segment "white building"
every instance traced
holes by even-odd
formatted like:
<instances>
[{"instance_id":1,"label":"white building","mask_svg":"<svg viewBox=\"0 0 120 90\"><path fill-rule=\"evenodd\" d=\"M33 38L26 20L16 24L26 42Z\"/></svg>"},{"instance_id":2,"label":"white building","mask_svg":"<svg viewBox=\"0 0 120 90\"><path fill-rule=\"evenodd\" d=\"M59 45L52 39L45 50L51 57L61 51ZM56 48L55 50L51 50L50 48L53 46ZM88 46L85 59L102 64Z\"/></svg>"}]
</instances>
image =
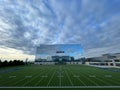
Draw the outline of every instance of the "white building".
<instances>
[{"instance_id":1,"label":"white building","mask_svg":"<svg viewBox=\"0 0 120 90\"><path fill-rule=\"evenodd\" d=\"M113 54L105 54L100 57L98 57L88 58L85 63L87 65L98 66L102 67L100 66L105 67L116 67L120 66L120 53L117 53Z\"/></svg>"}]
</instances>

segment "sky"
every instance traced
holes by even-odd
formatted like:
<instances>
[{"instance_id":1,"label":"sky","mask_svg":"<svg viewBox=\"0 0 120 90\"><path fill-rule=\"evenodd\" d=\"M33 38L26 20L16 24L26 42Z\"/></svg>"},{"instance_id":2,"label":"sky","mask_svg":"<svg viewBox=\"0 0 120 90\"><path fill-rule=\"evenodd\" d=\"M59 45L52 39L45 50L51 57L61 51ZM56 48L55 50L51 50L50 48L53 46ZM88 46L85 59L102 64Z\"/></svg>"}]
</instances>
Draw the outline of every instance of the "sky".
<instances>
[{"instance_id":1,"label":"sky","mask_svg":"<svg viewBox=\"0 0 120 90\"><path fill-rule=\"evenodd\" d=\"M40 45L41 44L79 44L83 47L84 51L84 56L87 57L91 57L100 56L101 54L108 53L119 53L120 51L120 9L120 0L0 0L0 58L3 59L22 59L29 58L29 60L34 60L36 51L36 47Z\"/></svg>"},{"instance_id":2,"label":"sky","mask_svg":"<svg viewBox=\"0 0 120 90\"><path fill-rule=\"evenodd\" d=\"M39 58L46 59L52 56L70 56L75 58L76 59L83 58L84 57L83 52L84 54L84 51L81 45L79 44L59 44L47 45L43 45L41 44L38 48L37 46L36 55L35 59L41 59Z\"/></svg>"}]
</instances>

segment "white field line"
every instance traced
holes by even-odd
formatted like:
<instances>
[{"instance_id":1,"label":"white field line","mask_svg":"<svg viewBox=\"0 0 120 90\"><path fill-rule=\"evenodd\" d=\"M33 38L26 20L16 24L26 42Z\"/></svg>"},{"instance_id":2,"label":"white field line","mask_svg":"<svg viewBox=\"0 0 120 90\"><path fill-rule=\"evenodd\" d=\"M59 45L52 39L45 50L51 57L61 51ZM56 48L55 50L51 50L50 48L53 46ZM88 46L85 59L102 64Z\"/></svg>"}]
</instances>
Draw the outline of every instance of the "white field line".
<instances>
[{"instance_id":1,"label":"white field line","mask_svg":"<svg viewBox=\"0 0 120 90\"><path fill-rule=\"evenodd\" d=\"M108 85L112 85L111 84L103 80L96 77L95 76L96 79Z\"/></svg>"},{"instance_id":2,"label":"white field line","mask_svg":"<svg viewBox=\"0 0 120 90\"><path fill-rule=\"evenodd\" d=\"M24 78L14 83L14 85L15 85L20 82L26 79Z\"/></svg>"},{"instance_id":3,"label":"white field line","mask_svg":"<svg viewBox=\"0 0 120 90\"><path fill-rule=\"evenodd\" d=\"M78 77L76 77L77 80L81 82L84 86L88 86ZM70 72L74 75L73 71L69 69Z\"/></svg>"},{"instance_id":4,"label":"white field line","mask_svg":"<svg viewBox=\"0 0 120 90\"><path fill-rule=\"evenodd\" d=\"M73 73L73 77L76 78L81 77L78 75L74 75Z\"/></svg>"},{"instance_id":5,"label":"white field line","mask_svg":"<svg viewBox=\"0 0 120 90\"><path fill-rule=\"evenodd\" d=\"M108 79L107 77L106 81L107 80L115 84L116 84L120 85L120 82L114 81L113 78Z\"/></svg>"},{"instance_id":6,"label":"white field line","mask_svg":"<svg viewBox=\"0 0 120 90\"><path fill-rule=\"evenodd\" d=\"M70 77L69 76L66 70L65 72L66 74L72 86L73 86L73 84Z\"/></svg>"},{"instance_id":7,"label":"white field line","mask_svg":"<svg viewBox=\"0 0 120 90\"><path fill-rule=\"evenodd\" d=\"M105 84L109 85L111 84L99 78L95 77L93 77L99 81L103 82ZM92 74L88 72L86 72L89 74Z\"/></svg>"},{"instance_id":8,"label":"white field line","mask_svg":"<svg viewBox=\"0 0 120 90\"><path fill-rule=\"evenodd\" d=\"M16 78L16 76L9 76L9 78Z\"/></svg>"},{"instance_id":9,"label":"white field line","mask_svg":"<svg viewBox=\"0 0 120 90\"><path fill-rule=\"evenodd\" d=\"M96 77L93 78L98 79L96 80L100 81L107 85L107 84L109 85L111 84L104 81L103 80ZM90 74L87 70L86 73L87 71L86 75L90 75L91 73Z\"/></svg>"},{"instance_id":10,"label":"white field line","mask_svg":"<svg viewBox=\"0 0 120 90\"><path fill-rule=\"evenodd\" d=\"M55 74L56 70L55 70L48 82L47 86L49 86L49 85Z\"/></svg>"},{"instance_id":11,"label":"white field line","mask_svg":"<svg viewBox=\"0 0 120 90\"><path fill-rule=\"evenodd\" d=\"M49 76L46 75L44 75L40 77L44 78L47 78Z\"/></svg>"},{"instance_id":12,"label":"white field line","mask_svg":"<svg viewBox=\"0 0 120 90\"><path fill-rule=\"evenodd\" d=\"M60 71L60 77L58 78L60 78L60 82L59 83L61 87L61 73ZM59 68L62 72L61 66Z\"/></svg>"},{"instance_id":13,"label":"white field line","mask_svg":"<svg viewBox=\"0 0 120 90\"><path fill-rule=\"evenodd\" d=\"M38 74L35 77L28 81L28 82L25 83L25 84L23 84L24 86L36 78L39 77L42 74L46 72L46 70L42 70L43 72L40 71L40 72L38 72ZM40 74L39 73L40 73Z\"/></svg>"},{"instance_id":14,"label":"white field line","mask_svg":"<svg viewBox=\"0 0 120 90\"><path fill-rule=\"evenodd\" d=\"M113 76L111 75L106 75L103 77L110 78Z\"/></svg>"},{"instance_id":15,"label":"white field line","mask_svg":"<svg viewBox=\"0 0 120 90\"><path fill-rule=\"evenodd\" d=\"M120 84L120 82L119 81L115 81L117 80L113 78L108 79L107 77L107 80L111 82L116 84ZM96 69L95 70L96 72Z\"/></svg>"},{"instance_id":16,"label":"white field line","mask_svg":"<svg viewBox=\"0 0 120 90\"><path fill-rule=\"evenodd\" d=\"M36 84L35 82L35 86L37 86L43 79L42 77Z\"/></svg>"},{"instance_id":17,"label":"white field line","mask_svg":"<svg viewBox=\"0 0 120 90\"><path fill-rule=\"evenodd\" d=\"M81 73L82 75L83 76L91 82L97 86L100 86L98 84L90 79L84 75L82 74L84 73ZM89 75L88 74L88 76L89 76Z\"/></svg>"},{"instance_id":18,"label":"white field line","mask_svg":"<svg viewBox=\"0 0 120 90\"><path fill-rule=\"evenodd\" d=\"M97 86L100 86L98 84L90 79L83 74L85 73L81 73L82 76L84 77ZM89 76L89 75L88 74L88 76Z\"/></svg>"},{"instance_id":19,"label":"white field line","mask_svg":"<svg viewBox=\"0 0 120 90\"><path fill-rule=\"evenodd\" d=\"M60 78L60 87L61 85L61 76Z\"/></svg>"},{"instance_id":20,"label":"white field line","mask_svg":"<svg viewBox=\"0 0 120 90\"><path fill-rule=\"evenodd\" d=\"M22 85L23 86L24 86L29 83L33 80L38 77L43 73L46 71L42 72L40 70L37 74L36 72L36 76L31 79ZM42 71L43 71L43 70L42 69ZM40 74L39 75L39 73L40 73Z\"/></svg>"},{"instance_id":21,"label":"white field line","mask_svg":"<svg viewBox=\"0 0 120 90\"><path fill-rule=\"evenodd\" d=\"M98 84L90 79L83 74L85 73L81 73L82 76L89 80L89 81L97 86L100 86ZM89 76L89 75L88 74L88 76Z\"/></svg>"},{"instance_id":22,"label":"white field line","mask_svg":"<svg viewBox=\"0 0 120 90\"><path fill-rule=\"evenodd\" d=\"M93 78L97 77L94 75L89 75L89 77Z\"/></svg>"},{"instance_id":23,"label":"white field line","mask_svg":"<svg viewBox=\"0 0 120 90\"><path fill-rule=\"evenodd\" d=\"M25 79L28 79L28 78L26 78L26 76L23 79L19 80L18 81L14 83L14 85L18 84L19 82L24 81ZM36 75L36 73L33 74L33 75L31 75L32 76ZM42 70L40 70L41 72ZM32 74L32 73L31 74Z\"/></svg>"},{"instance_id":24,"label":"white field line","mask_svg":"<svg viewBox=\"0 0 120 90\"><path fill-rule=\"evenodd\" d=\"M108 84L111 85L111 84L99 78L95 78L98 79L103 82ZM112 81L114 83L118 84L120 82L115 83L117 82L114 82L114 80L108 79L106 80L108 81ZM104 75L106 76L112 76L110 78L113 76L109 75ZM96 70L97 69L93 70L96 71ZM114 78L112 78L112 79L113 79ZM117 80L115 80L115 81L116 81Z\"/></svg>"},{"instance_id":25,"label":"white field line","mask_svg":"<svg viewBox=\"0 0 120 90\"><path fill-rule=\"evenodd\" d=\"M106 78L106 80L116 84L119 84L120 86L120 82L116 81L116 79L112 78Z\"/></svg>"},{"instance_id":26,"label":"white field line","mask_svg":"<svg viewBox=\"0 0 120 90\"><path fill-rule=\"evenodd\" d=\"M38 73L34 73L33 75L40 75L43 74L45 72L45 69L40 69L40 71ZM20 81L22 81L28 78L24 78L21 80L15 83L16 84L19 83ZM25 83L28 83L31 82L31 80ZM44 71L42 72L42 71ZM32 72L33 73L33 72ZM40 72L41 72L41 73ZM40 74L39 73L40 73ZM24 85L24 84L23 84Z\"/></svg>"},{"instance_id":27,"label":"white field line","mask_svg":"<svg viewBox=\"0 0 120 90\"><path fill-rule=\"evenodd\" d=\"M41 78L36 84L35 82L35 86L36 86L45 78L41 77ZM47 76L48 74L49 73L50 73L50 71L53 69L49 70L49 72L46 70L44 73L41 74L43 74L47 72Z\"/></svg>"},{"instance_id":28,"label":"white field line","mask_svg":"<svg viewBox=\"0 0 120 90\"><path fill-rule=\"evenodd\" d=\"M81 83L85 86L87 86L78 76L77 79L81 82L83 82Z\"/></svg>"},{"instance_id":29,"label":"white field line","mask_svg":"<svg viewBox=\"0 0 120 90\"><path fill-rule=\"evenodd\" d=\"M62 68L63 67L59 66L59 75L56 77L59 77L59 86L61 86L62 82L61 84L62 80L62 77L65 77L61 74L63 74Z\"/></svg>"},{"instance_id":30,"label":"white field line","mask_svg":"<svg viewBox=\"0 0 120 90\"><path fill-rule=\"evenodd\" d=\"M9 80L3 83L2 81L1 85L7 84L6 85L9 83L13 83L14 79L15 80L17 79L11 78ZM10 80L11 79L13 80Z\"/></svg>"},{"instance_id":31,"label":"white field line","mask_svg":"<svg viewBox=\"0 0 120 90\"><path fill-rule=\"evenodd\" d=\"M24 78L14 83L14 85L15 85L20 82L26 79L29 79L25 77L27 76L24 77ZM30 75L33 76L39 73L40 72L44 71L42 70L41 70L37 73L35 73L33 74L32 73L34 72L31 72L31 73L33 75Z\"/></svg>"},{"instance_id":32,"label":"white field line","mask_svg":"<svg viewBox=\"0 0 120 90\"><path fill-rule=\"evenodd\" d=\"M5 82L3 81L1 84L1 85L11 83L15 82L17 81L15 80L19 78L11 78L13 80L10 80L10 78ZM31 73L32 73L32 72L31 71ZM9 76L8 75L8 77L9 77ZM3 84L3 82L4 82L4 83Z\"/></svg>"},{"instance_id":33,"label":"white field line","mask_svg":"<svg viewBox=\"0 0 120 90\"><path fill-rule=\"evenodd\" d=\"M8 78L5 82L5 80L0 81L1 82L3 83L0 83L0 85L6 84L10 82L15 79L17 78L9 78L9 76L6 78ZM10 79L11 79L11 80L10 81Z\"/></svg>"},{"instance_id":34,"label":"white field line","mask_svg":"<svg viewBox=\"0 0 120 90\"><path fill-rule=\"evenodd\" d=\"M14 80L16 80L16 78L11 78L12 80L11 80L8 78L8 79L6 79L6 82L5 82L5 80L0 81L0 82L10 83L10 82L14 82ZM19 75L19 73L16 74ZM4 83L1 83L4 84ZM20 71L21 72L21 71ZM9 76L8 76L9 77Z\"/></svg>"},{"instance_id":35,"label":"white field line","mask_svg":"<svg viewBox=\"0 0 120 90\"><path fill-rule=\"evenodd\" d=\"M25 78L32 78L32 76L25 76Z\"/></svg>"}]
</instances>

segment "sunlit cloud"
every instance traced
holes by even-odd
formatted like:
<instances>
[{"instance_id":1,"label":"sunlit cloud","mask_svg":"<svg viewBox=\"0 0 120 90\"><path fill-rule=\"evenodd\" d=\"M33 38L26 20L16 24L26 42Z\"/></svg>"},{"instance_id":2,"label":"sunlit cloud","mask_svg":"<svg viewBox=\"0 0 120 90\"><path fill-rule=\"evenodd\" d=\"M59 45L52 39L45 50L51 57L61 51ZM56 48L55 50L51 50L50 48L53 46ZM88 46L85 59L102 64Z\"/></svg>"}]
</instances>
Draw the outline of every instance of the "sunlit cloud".
<instances>
[{"instance_id":1,"label":"sunlit cloud","mask_svg":"<svg viewBox=\"0 0 120 90\"><path fill-rule=\"evenodd\" d=\"M25 54L20 50L15 49L6 47L2 47L1 49L0 47L0 57L1 55L0 59L3 60L13 60L18 59L16 60L20 59L18 60L24 60L24 61L29 57L30 60L32 60L36 57L33 55L29 55Z\"/></svg>"}]
</instances>

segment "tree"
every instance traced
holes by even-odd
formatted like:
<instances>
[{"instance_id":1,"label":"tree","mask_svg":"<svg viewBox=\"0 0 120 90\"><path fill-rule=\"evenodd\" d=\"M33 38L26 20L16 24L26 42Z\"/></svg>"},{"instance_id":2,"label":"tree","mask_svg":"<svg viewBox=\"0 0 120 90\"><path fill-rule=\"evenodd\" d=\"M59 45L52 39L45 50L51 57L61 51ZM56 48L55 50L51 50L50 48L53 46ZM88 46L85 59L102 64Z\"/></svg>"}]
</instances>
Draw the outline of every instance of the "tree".
<instances>
[{"instance_id":1,"label":"tree","mask_svg":"<svg viewBox=\"0 0 120 90\"><path fill-rule=\"evenodd\" d=\"M6 59L2 64L2 66L8 66L8 61Z\"/></svg>"},{"instance_id":2,"label":"tree","mask_svg":"<svg viewBox=\"0 0 120 90\"><path fill-rule=\"evenodd\" d=\"M0 58L0 68L2 66L2 62Z\"/></svg>"}]
</instances>

